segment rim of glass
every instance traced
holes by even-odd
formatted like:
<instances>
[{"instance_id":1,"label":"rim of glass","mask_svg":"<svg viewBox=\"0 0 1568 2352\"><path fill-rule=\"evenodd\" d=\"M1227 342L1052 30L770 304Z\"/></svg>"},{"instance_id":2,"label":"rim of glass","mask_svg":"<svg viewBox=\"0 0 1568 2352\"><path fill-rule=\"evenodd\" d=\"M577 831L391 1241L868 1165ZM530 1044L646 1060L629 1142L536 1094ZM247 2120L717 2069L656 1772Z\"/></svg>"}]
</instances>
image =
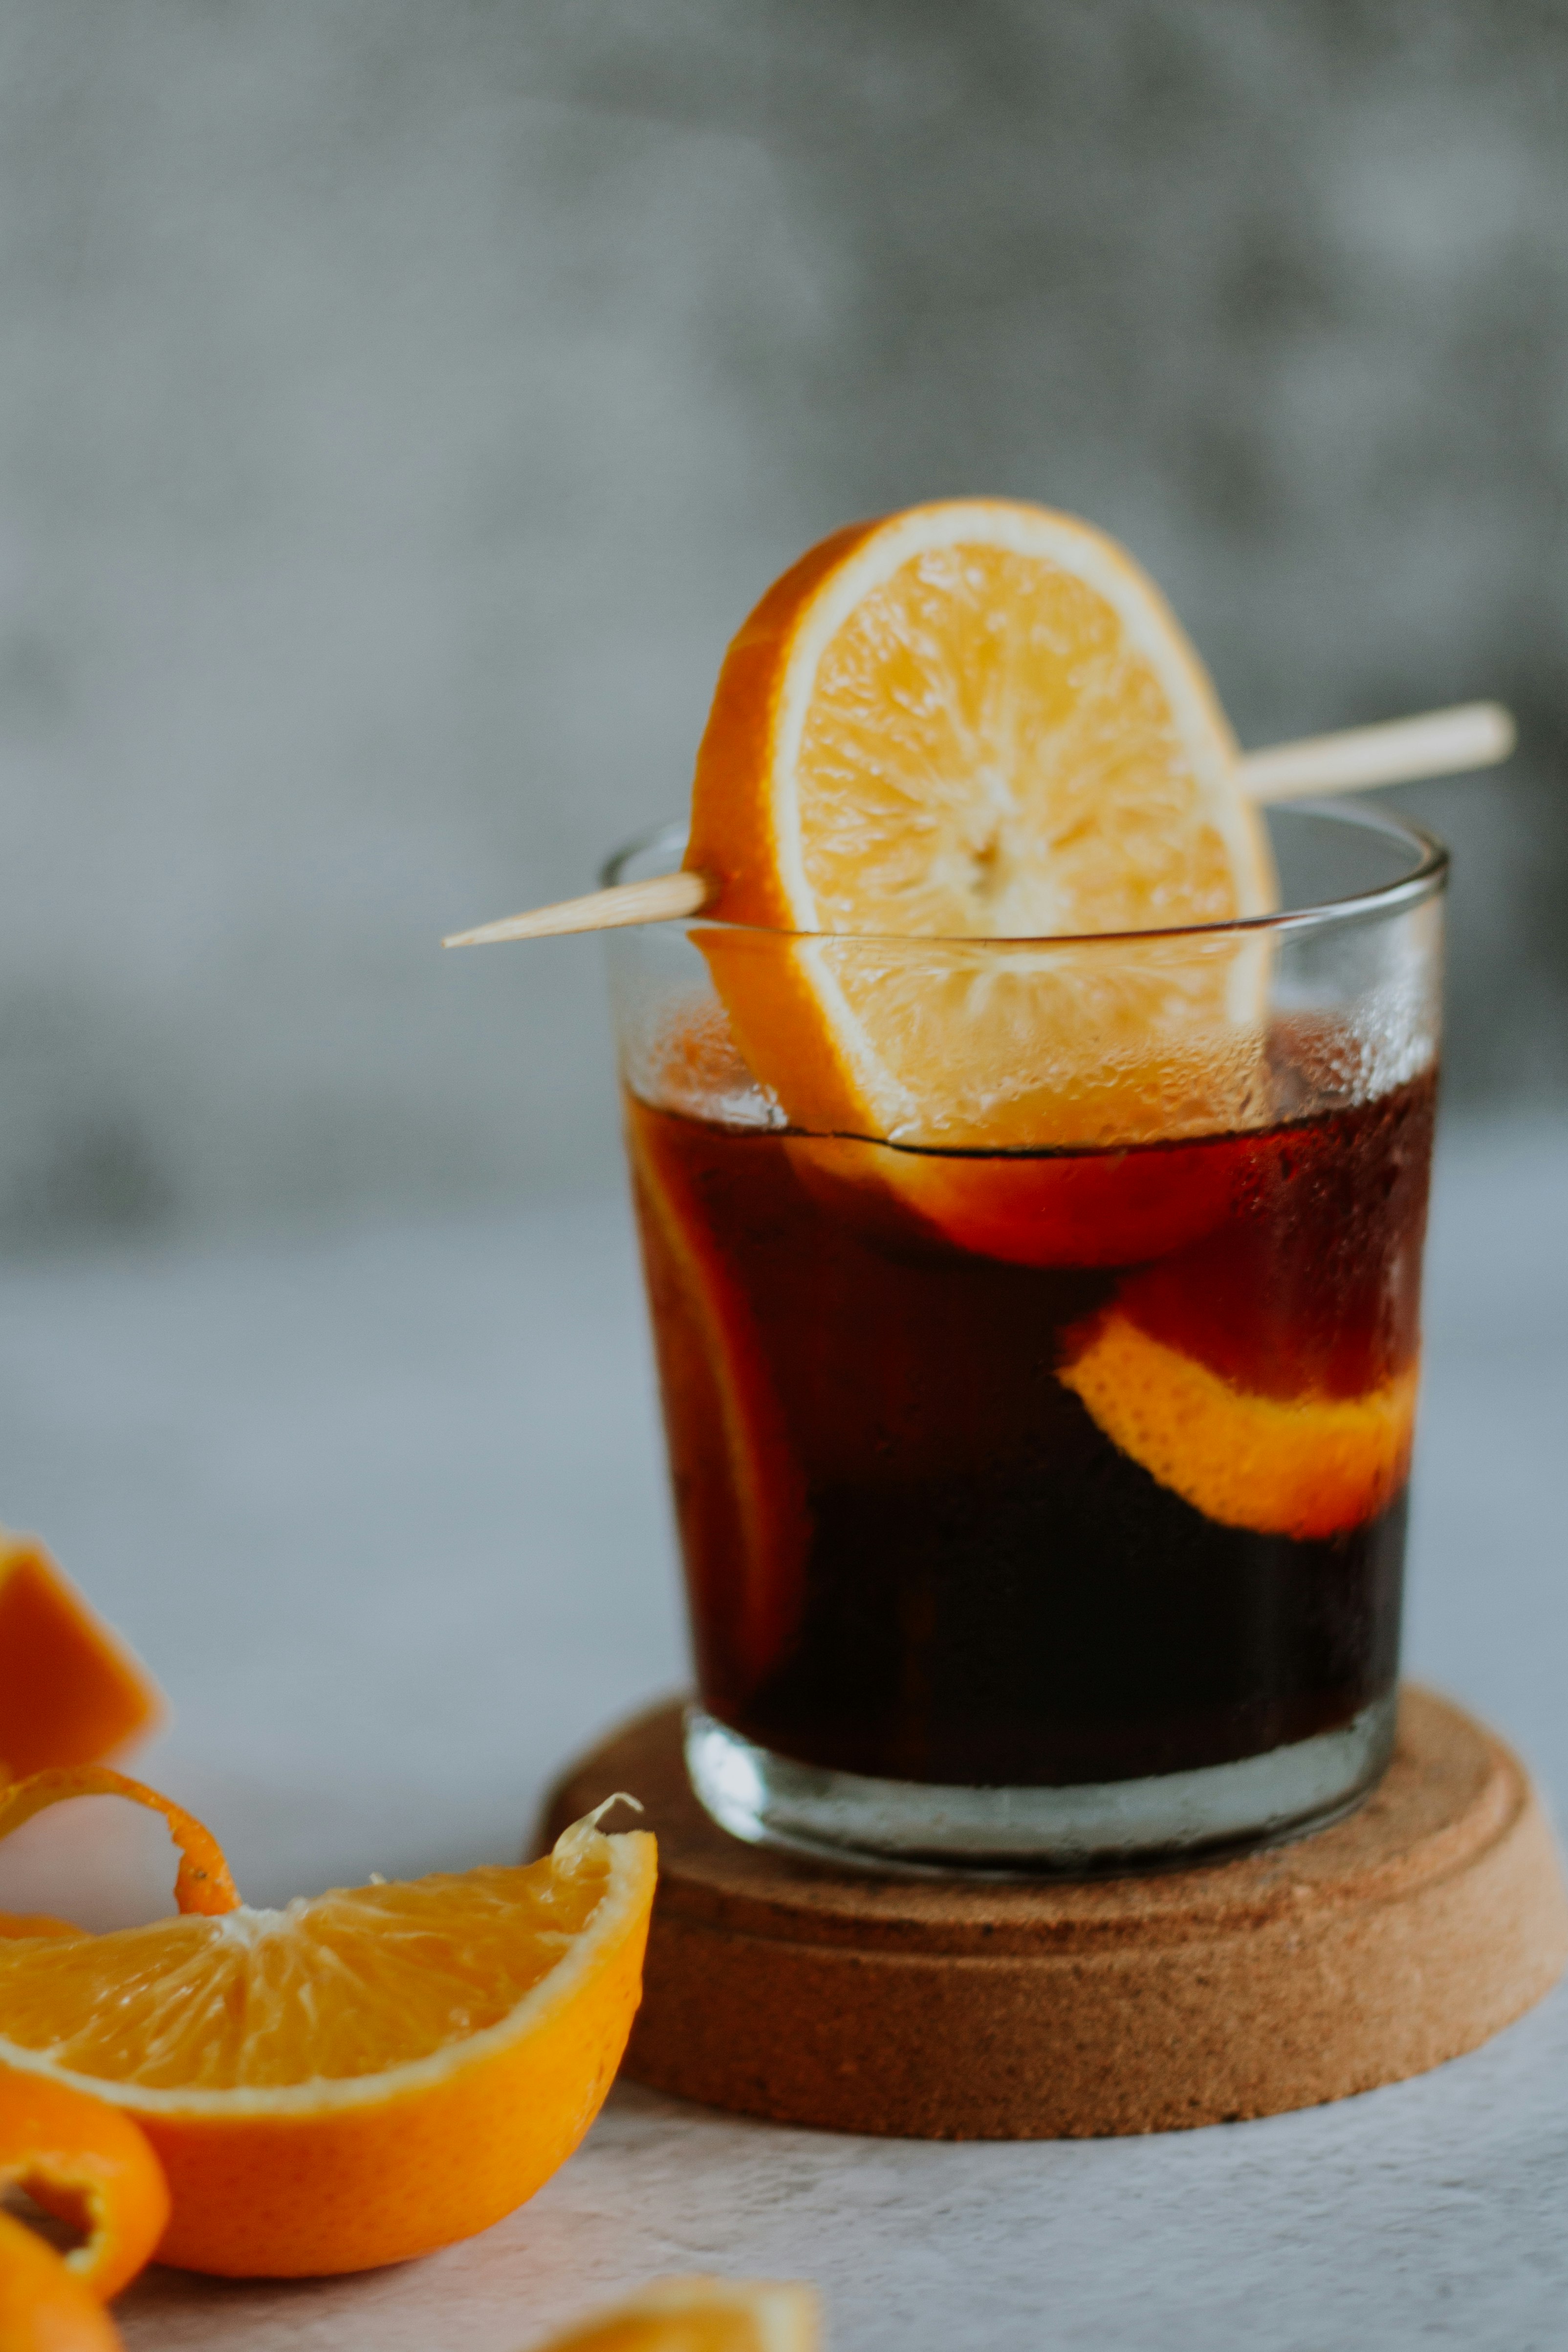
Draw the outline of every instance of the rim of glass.
<instances>
[{"instance_id":1,"label":"rim of glass","mask_svg":"<svg viewBox=\"0 0 1568 2352\"><path fill-rule=\"evenodd\" d=\"M880 945L1015 948L1159 940L1305 929L1407 909L1436 895L1447 878L1451 856L1441 839L1414 821L1352 800L1306 797L1272 805L1327 818L1405 845L1416 860L1409 872L1370 888L1295 908L1218 922L1119 931L1012 935L790 931L778 927L742 924L703 913L672 919L779 939L854 939ZM689 831L685 821L669 819L626 843L604 864L599 877L602 887L617 887L634 858L666 846L677 859Z\"/></svg>"}]
</instances>

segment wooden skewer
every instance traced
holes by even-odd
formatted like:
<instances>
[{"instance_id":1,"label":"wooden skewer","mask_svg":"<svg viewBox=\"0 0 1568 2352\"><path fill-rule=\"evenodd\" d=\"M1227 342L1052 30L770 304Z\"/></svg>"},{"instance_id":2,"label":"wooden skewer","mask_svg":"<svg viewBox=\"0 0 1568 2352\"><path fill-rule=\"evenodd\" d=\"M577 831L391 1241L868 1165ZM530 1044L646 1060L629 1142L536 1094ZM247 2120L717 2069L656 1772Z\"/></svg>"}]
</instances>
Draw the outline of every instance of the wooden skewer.
<instances>
[{"instance_id":1,"label":"wooden skewer","mask_svg":"<svg viewBox=\"0 0 1568 2352\"><path fill-rule=\"evenodd\" d=\"M1247 796L1257 803L1377 787L1489 767L1509 758L1517 739L1512 715L1499 703L1479 701L1402 719L1300 740L1243 756L1239 765L1240 781Z\"/></svg>"},{"instance_id":2,"label":"wooden skewer","mask_svg":"<svg viewBox=\"0 0 1568 2352\"><path fill-rule=\"evenodd\" d=\"M1243 755L1237 771L1242 791L1255 803L1362 790L1485 768L1508 758L1517 734L1511 714L1498 703L1479 702L1300 740ZM621 885L503 919L445 938L443 946L455 947L610 929L691 917L702 912L713 887L708 877L683 870L636 883Z\"/></svg>"}]
</instances>

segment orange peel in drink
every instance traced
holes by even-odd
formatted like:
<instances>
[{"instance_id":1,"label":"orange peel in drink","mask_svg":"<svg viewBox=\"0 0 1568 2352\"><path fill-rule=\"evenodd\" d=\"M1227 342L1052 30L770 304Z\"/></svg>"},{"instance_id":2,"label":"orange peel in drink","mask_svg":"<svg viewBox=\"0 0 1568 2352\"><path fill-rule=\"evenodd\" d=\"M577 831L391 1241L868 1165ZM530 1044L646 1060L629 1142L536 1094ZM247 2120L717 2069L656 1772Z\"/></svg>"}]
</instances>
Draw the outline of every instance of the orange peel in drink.
<instances>
[{"instance_id":1,"label":"orange peel in drink","mask_svg":"<svg viewBox=\"0 0 1568 2352\"><path fill-rule=\"evenodd\" d=\"M0 1939L0 2063L107 2101L138 2122L163 2164L173 2205L159 2259L217 2274L300 2275L355 2270L407 2258L476 2232L527 2200L573 2152L600 2108L623 2053L637 2002L656 1870L654 1839L643 1832L605 1835L592 1818L571 1827L540 1862L331 1892L273 1910L243 1906L209 1832L141 1784L85 1771L18 1785L0 1797L0 1834L45 1802L102 1790L104 1782L165 1814L181 1852L178 1917L106 1934Z\"/></svg>"},{"instance_id":2,"label":"orange peel in drink","mask_svg":"<svg viewBox=\"0 0 1568 2352\"><path fill-rule=\"evenodd\" d=\"M36 1538L0 1529L0 1775L22 1777L46 1768L98 1762L151 1730L163 1712L163 1703L155 1684L121 1640L106 1625Z\"/></svg>"},{"instance_id":3,"label":"orange peel in drink","mask_svg":"<svg viewBox=\"0 0 1568 2352\"><path fill-rule=\"evenodd\" d=\"M219 1916L237 1908L241 1902L224 1855L212 1833L188 1811L150 1787L106 1766L86 1766L41 1771L0 1789L0 1837L5 1836L56 1803L79 1797L115 1795L158 1813L168 1825L179 1856L174 1895L179 1912Z\"/></svg>"},{"instance_id":4,"label":"orange peel in drink","mask_svg":"<svg viewBox=\"0 0 1568 2352\"><path fill-rule=\"evenodd\" d=\"M1103 533L1045 508L984 499L929 505L836 533L769 590L729 648L697 763L687 864L714 879L716 924L697 932L743 1056L796 1127L917 1144L994 1150L1131 1141L1237 1124L1237 1098L1256 1084L1261 970L1257 943L1191 929L1267 913L1276 901L1268 838L1237 783L1235 742L1205 674L1156 588Z\"/></svg>"},{"instance_id":5,"label":"orange peel in drink","mask_svg":"<svg viewBox=\"0 0 1568 2352\"><path fill-rule=\"evenodd\" d=\"M679 1508L723 1515L707 1540L692 1544L693 1556L724 1559L727 1589L708 1598L712 1612L731 1620L736 1649L758 1678L776 1661L795 1627L799 1596L793 1567L803 1549L808 1512L797 1455L769 1376L766 1351L742 1285L725 1264L703 1214L670 1154L659 1150L656 1118L634 1099L627 1107L626 1140L649 1288L658 1305L654 1319L660 1377L672 1423L711 1454L692 1476L676 1479Z\"/></svg>"},{"instance_id":6,"label":"orange peel in drink","mask_svg":"<svg viewBox=\"0 0 1568 2352\"><path fill-rule=\"evenodd\" d=\"M1058 1373L1105 1435L1161 1484L1218 1524L1301 1540L1327 1538L1373 1518L1395 1497L1409 1473L1418 1373L1414 1363L1362 1396L1342 1397L1316 1392L1285 1398L1245 1390L1192 1357L1145 1332L1130 1317L1113 1306L1090 1328L1078 1353Z\"/></svg>"},{"instance_id":7,"label":"orange peel in drink","mask_svg":"<svg viewBox=\"0 0 1568 2352\"><path fill-rule=\"evenodd\" d=\"M533 2352L816 2352L821 2341L819 2300L814 2288L800 2282L731 2281L707 2275L654 2280L626 2303L594 2315L552 2336Z\"/></svg>"}]
</instances>

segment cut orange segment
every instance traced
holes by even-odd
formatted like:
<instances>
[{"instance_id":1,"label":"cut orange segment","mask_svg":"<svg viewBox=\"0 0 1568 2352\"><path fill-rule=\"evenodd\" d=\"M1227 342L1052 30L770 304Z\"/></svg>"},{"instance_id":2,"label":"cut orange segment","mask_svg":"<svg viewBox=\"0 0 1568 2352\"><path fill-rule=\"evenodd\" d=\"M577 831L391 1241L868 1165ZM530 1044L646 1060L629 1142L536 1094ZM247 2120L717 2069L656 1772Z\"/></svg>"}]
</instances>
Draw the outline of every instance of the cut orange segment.
<instances>
[{"instance_id":1,"label":"cut orange segment","mask_svg":"<svg viewBox=\"0 0 1568 2352\"><path fill-rule=\"evenodd\" d=\"M1314 1394L1287 1399L1244 1391L1197 1360L1148 1335L1114 1307L1092 1327L1079 1353L1058 1374L1107 1437L1160 1483L1219 1524L1302 1539L1325 1538L1366 1522L1394 1500L1409 1473L1417 1377L1414 1365L1366 1394L1350 1398Z\"/></svg>"},{"instance_id":2,"label":"cut orange segment","mask_svg":"<svg viewBox=\"0 0 1568 2352\"><path fill-rule=\"evenodd\" d=\"M704 2275L653 2281L628 2302L593 2315L548 2339L536 2352L816 2352L820 2342L820 2305L815 2290L804 2283L732 2281Z\"/></svg>"},{"instance_id":3,"label":"cut orange segment","mask_svg":"<svg viewBox=\"0 0 1568 2352\"><path fill-rule=\"evenodd\" d=\"M96 2297L55 2250L22 2221L0 2212L0 2352L121 2352L122 2338Z\"/></svg>"},{"instance_id":4,"label":"cut orange segment","mask_svg":"<svg viewBox=\"0 0 1568 2352\"><path fill-rule=\"evenodd\" d=\"M729 922L820 937L781 941L706 929L700 935L743 1055L796 1125L903 1141L998 1147L1125 1139L1235 1123L1232 1096L1254 1076L1259 964L1230 938L1112 943L1086 955L1083 936L1168 931L1266 913L1276 898L1267 837L1236 782L1234 740L1199 662L1152 582L1102 534L1063 514L1005 500L927 506L835 534L773 587L730 646L698 760L687 863L717 882L713 911ZM1020 945L963 956L959 942L1001 940ZM1072 937L1073 953L1026 944Z\"/></svg>"},{"instance_id":5,"label":"cut orange segment","mask_svg":"<svg viewBox=\"0 0 1568 2352\"><path fill-rule=\"evenodd\" d=\"M174 2204L159 2258L216 2273L291 2275L355 2270L418 2254L478 2231L531 2196L575 2148L602 2105L624 2049L637 2003L655 1877L655 1841L644 1832L605 1836L590 1819L567 1831L543 1861L300 1898L282 1910L210 1906L146 1927L97 1936L0 1940L0 2063L109 2101L140 2123L163 2164ZM201 1826L172 1808L176 1838L205 1872L187 1897L218 1885ZM26 1784L9 1794L14 1814L26 1810Z\"/></svg>"},{"instance_id":6,"label":"cut orange segment","mask_svg":"<svg viewBox=\"0 0 1568 2352\"><path fill-rule=\"evenodd\" d=\"M163 1707L156 1685L127 1647L97 1614L36 1538L0 1529L0 1773L20 1777L48 1767L97 1762L152 1729Z\"/></svg>"},{"instance_id":7,"label":"cut orange segment","mask_svg":"<svg viewBox=\"0 0 1568 2352\"><path fill-rule=\"evenodd\" d=\"M162 2237L169 2218L169 2196L161 2166L145 2135L132 2119L99 2097L90 2097L39 2075L0 2066L0 2190L21 2188L48 2212L86 2231L85 2242L64 2257L67 2268L101 2302L114 2295L140 2272Z\"/></svg>"}]
</instances>

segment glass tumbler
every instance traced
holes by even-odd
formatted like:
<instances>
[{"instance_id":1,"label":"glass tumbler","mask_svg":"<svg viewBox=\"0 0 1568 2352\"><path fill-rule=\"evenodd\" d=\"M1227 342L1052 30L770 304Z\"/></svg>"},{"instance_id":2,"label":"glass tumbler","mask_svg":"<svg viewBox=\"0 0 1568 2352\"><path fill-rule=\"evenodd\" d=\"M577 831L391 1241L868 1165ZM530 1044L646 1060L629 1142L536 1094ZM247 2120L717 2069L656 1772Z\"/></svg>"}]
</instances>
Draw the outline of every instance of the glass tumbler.
<instances>
[{"instance_id":1,"label":"glass tumbler","mask_svg":"<svg viewBox=\"0 0 1568 2352\"><path fill-rule=\"evenodd\" d=\"M1424 1232L1437 1059L1444 850L1415 827L1358 805L1321 803L1270 812L1283 911L1247 922L1152 933L1037 940L805 937L698 919L612 935L608 946L630 1155L696 1660L686 1755L696 1794L728 1832L868 1868L1087 1873L1244 1847L1321 1826L1375 1784L1393 1745ZM614 861L607 880L642 879L679 863L683 835L671 827ZM837 1098L819 1083L826 1041L877 1079Z\"/></svg>"}]
</instances>

